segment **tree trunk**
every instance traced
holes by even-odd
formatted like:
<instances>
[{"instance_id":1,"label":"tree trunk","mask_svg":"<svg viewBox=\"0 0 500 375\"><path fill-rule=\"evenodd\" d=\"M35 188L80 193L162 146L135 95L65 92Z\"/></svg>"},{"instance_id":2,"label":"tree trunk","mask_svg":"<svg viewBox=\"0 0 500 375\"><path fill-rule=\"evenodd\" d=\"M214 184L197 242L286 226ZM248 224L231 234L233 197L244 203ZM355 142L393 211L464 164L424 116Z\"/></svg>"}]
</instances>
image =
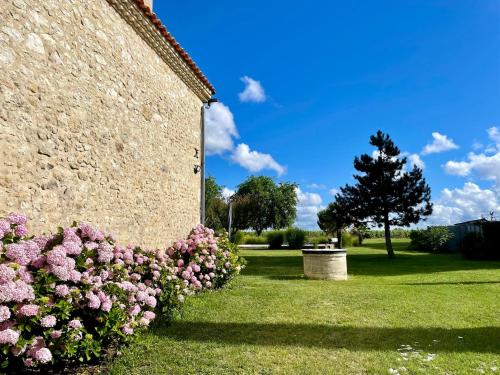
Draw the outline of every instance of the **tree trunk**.
<instances>
[{"instance_id":1,"label":"tree trunk","mask_svg":"<svg viewBox=\"0 0 500 375\"><path fill-rule=\"evenodd\" d=\"M337 234L338 246L340 249L343 248L342 245L342 230L337 230Z\"/></svg>"},{"instance_id":2,"label":"tree trunk","mask_svg":"<svg viewBox=\"0 0 500 375\"><path fill-rule=\"evenodd\" d=\"M386 247L389 258L394 258L395 256L392 245L391 239L390 226L389 221L387 216L384 222L385 238Z\"/></svg>"},{"instance_id":3,"label":"tree trunk","mask_svg":"<svg viewBox=\"0 0 500 375\"><path fill-rule=\"evenodd\" d=\"M361 232L358 232L358 237L359 245L361 246L363 242L363 236Z\"/></svg>"}]
</instances>

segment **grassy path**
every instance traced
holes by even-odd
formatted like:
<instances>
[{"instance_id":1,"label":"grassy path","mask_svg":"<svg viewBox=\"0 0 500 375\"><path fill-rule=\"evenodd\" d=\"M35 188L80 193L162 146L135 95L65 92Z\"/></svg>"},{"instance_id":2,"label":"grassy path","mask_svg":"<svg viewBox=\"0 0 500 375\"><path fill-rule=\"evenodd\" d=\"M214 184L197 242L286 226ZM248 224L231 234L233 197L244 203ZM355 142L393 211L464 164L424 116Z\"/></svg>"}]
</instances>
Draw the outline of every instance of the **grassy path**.
<instances>
[{"instance_id":1,"label":"grassy path","mask_svg":"<svg viewBox=\"0 0 500 375\"><path fill-rule=\"evenodd\" d=\"M348 257L349 280L344 282L312 281L302 279L302 255L297 251L281 251L245 250L242 255L248 259L248 267L229 290L204 294L189 300L183 317L169 327L157 328L143 335L136 344L125 350L109 369L112 374L383 374L396 371L400 374L500 374L500 262L470 262L453 255L433 255L399 251L396 260L387 259L381 241L370 241L365 247L350 249ZM396 251L405 247L407 242L398 241Z\"/></svg>"}]
</instances>

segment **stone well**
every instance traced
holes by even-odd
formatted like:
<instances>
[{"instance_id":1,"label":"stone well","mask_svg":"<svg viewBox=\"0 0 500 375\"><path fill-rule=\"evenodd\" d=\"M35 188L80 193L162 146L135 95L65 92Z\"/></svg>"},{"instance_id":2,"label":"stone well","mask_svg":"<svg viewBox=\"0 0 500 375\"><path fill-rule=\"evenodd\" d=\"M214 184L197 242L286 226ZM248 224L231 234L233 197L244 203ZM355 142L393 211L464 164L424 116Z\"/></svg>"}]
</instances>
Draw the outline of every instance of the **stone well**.
<instances>
[{"instance_id":1,"label":"stone well","mask_svg":"<svg viewBox=\"0 0 500 375\"><path fill-rule=\"evenodd\" d=\"M305 277L311 279L334 280L346 280L347 276L346 249L302 249L303 256L304 270Z\"/></svg>"}]
</instances>

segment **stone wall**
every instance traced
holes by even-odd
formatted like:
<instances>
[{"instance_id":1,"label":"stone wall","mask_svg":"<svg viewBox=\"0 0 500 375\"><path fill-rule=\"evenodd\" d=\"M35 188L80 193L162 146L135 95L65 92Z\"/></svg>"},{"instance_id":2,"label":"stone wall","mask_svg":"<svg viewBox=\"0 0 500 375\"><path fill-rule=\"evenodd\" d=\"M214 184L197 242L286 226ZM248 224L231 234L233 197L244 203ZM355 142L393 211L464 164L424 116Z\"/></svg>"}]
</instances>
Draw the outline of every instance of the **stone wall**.
<instances>
[{"instance_id":1,"label":"stone wall","mask_svg":"<svg viewBox=\"0 0 500 375\"><path fill-rule=\"evenodd\" d=\"M200 162L195 157L195 148L200 148L200 127L201 101L113 8L105 0L1 0L0 9L0 215L13 211L25 212L31 220L31 229L38 233L55 229L59 225L68 225L74 220L86 220L105 230L112 230L123 244L130 242L157 247L186 236L191 228L199 222L200 206L200 174L194 174L193 166Z\"/></svg>"}]
</instances>

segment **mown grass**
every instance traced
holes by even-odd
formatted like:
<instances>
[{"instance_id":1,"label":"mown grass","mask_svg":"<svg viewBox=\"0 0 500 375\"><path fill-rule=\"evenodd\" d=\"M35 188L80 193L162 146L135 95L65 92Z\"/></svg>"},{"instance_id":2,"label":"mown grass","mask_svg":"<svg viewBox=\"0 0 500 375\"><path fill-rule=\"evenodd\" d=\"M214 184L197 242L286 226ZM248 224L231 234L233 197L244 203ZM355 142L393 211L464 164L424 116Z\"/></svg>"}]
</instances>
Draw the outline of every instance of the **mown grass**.
<instances>
[{"instance_id":1,"label":"mown grass","mask_svg":"<svg viewBox=\"0 0 500 375\"><path fill-rule=\"evenodd\" d=\"M300 251L247 250L242 253L248 259L248 267L229 289L202 295L189 299L183 316L169 327L158 327L142 335L138 341L113 362L108 371L113 374L388 374L390 368L402 374L449 374L500 373L500 262L482 262L466 261L455 255L437 255L402 251L408 244L403 240L395 240L397 259L387 259L381 240L369 240L365 246L350 249L348 253L349 281L339 282L304 280L302 273L302 260Z\"/></svg>"}]
</instances>

